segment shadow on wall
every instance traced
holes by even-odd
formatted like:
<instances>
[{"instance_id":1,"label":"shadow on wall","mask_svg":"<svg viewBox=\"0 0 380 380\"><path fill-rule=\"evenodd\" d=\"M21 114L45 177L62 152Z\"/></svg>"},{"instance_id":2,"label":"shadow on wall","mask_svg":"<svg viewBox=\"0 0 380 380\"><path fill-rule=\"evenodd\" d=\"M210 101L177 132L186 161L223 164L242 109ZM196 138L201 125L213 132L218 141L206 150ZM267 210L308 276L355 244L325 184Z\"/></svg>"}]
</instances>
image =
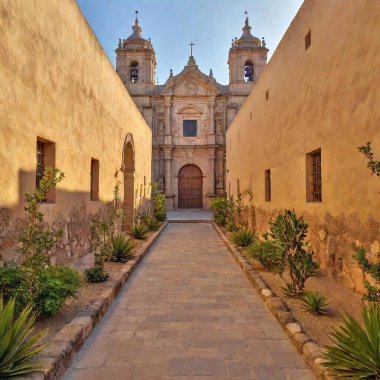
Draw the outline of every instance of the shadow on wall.
<instances>
[{"instance_id":1,"label":"shadow on wall","mask_svg":"<svg viewBox=\"0 0 380 380\"><path fill-rule=\"evenodd\" d=\"M52 203L42 203L40 209L44 216L44 223L48 224L54 229L62 228L63 236L56 250L52 255L52 263L64 264L89 252L90 240L91 233L90 228L93 221L98 219L105 212L112 201L92 201L90 192L72 192L56 188ZM34 191L36 179L35 172L18 171L19 188L18 192L19 198L19 203L12 207L0 205L0 253L5 261L18 261L17 239L20 229L24 224L26 216L25 209L25 193ZM123 217L118 227L119 231L130 225L130 220L136 212L146 208L148 198L143 196L140 201L138 207L134 207L134 182L131 187L129 182L127 188L133 195L126 197L123 184L120 185L120 196L122 200ZM109 197L112 198L112 192Z\"/></svg>"}]
</instances>

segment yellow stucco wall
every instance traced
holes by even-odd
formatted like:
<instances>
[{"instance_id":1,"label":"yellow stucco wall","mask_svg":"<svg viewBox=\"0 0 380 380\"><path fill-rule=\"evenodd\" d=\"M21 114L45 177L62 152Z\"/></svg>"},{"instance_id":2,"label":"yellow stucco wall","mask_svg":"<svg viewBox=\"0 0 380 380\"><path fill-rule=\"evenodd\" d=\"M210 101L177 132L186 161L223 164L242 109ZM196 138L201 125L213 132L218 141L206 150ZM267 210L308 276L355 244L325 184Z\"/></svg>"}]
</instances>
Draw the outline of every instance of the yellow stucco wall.
<instances>
[{"instance_id":1,"label":"yellow stucco wall","mask_svg":"<svg viewBox=\"0 0 380 380\"><path fill-rule=\"evenodd\" d=\"M89 245L83 241L88 235L88 227L92 216L107 203L112 200L115 183L114 172L121 167L123 146L127 134L132 134L135 148L135 201L137 205L143 195L144 177L146 185L146 195L151 181L151 152L152 136L149 128L83 16L74 0L0 0L0 189L0 211L2 210L0 226L0 251L1 242L10 238L13 222L7 219L11 214L11 219L25 215L22 208L23 194L35 190L36 142L37 136L56 143L55 165L65 173L65 179L57 186L56 203L41 205L47 221L72 224L64 227L64 245L76 240L71 249L82 255ZM99 201L90 201L90 175L91 157L100 161ZM123 183L120 190L123 197ZM118 179L123 180L122 172Z\"/></svg>"},{"instance_id":2,"label":"yellow stucco wall","mask_svg":"<svg viewBox=\"0 0 380 380\"><path fill-rule=\"evenodd\" d=\"M66 173L66 178L58 186L56 205L47 205L47 212L69 214L72 205L77 204L79 194L90 209L98 207L98 202L89 202L90 180L90 157L100 160L100 201L112 200L115 170L121 166L123 144L126 134L132 132L135 146L135 186L139 189L145 177L148 185L151 177L151 132L87 23L73 0L0 0L0 160L2 169L0 173L0 206L17 210L21 194L34 189L36 158L36 137L40 136L56 143L56 166Z\"/></svg>"},{"instance_id":3,"label":"yellow stucco wall","mask_svg":"<svg viewBox=\"0 0 380 380\"><path fill-rule=\"evenodd\" d=\"M353 274L357 269L348 270L352 254L349 244L357 239L371 246L375 259L379 259L376 242L380 240L380 178L370 175L363 157L356 149L370 140L380 161L380 1L368 0L306 0L290 26L247 100L227 132L227 187L230 182L231 193L236 195L238 178L241 191L249 190L253 191L253 202L259 222L258 229L267 227L263 221L281 209L290 208L306 216L315 232L311 238L316 248L324 251L325 256L334 255L334 260L339 261L333 271L338 277L342 274L352 287L358 286ZM306 154L319 148L322 154L323 203L306 203ZM271 170L272 202L265 202L265 189L264 172L267 168ZM311 29L311 46L305 51L305 36ZM320 254L321 259L329 267L331 259ZM328 241L334 235L334 243ZM267 90L270 98L265 100ZM339 244L345 239L345 245Z\"/></svg>"}]
</instances>

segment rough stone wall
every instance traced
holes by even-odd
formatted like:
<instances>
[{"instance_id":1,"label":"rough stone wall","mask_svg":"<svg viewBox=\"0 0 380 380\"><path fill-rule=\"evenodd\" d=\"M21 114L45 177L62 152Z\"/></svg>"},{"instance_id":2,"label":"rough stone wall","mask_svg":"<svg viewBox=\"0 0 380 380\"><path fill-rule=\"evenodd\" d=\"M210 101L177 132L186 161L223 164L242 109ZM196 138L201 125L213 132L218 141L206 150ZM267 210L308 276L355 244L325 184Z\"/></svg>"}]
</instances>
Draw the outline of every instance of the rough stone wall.
<instances>
[{"instance_id":1,"label":"rough stone wall","mask_svg":"<svg viewBox=\"0 0 380 380\"><path fill-rule=\"evenodd\" d=\"M250 190L253 194L253 210L249 221L261 233L268 229L267 221L283 209L294 209L298 215L303 215L310 225L309 238L325 274L333 276L348 286L360 291L362 287L362 274L352 258L352 243L361 242L369 251L373 261L379 261L380 221L380 178L370 175L365 158L356 149L371 140L376 156L380 160L380 93L378 89L380 82L380 67L379 40L373 36L380 35L380 2L369 0L306 0L295 17L251 93L227 132L227 187L232 195L236 195L239 182L240 191ZM306 154L321 148L322 166L322 202L306 202ZM265 172L269 168L271 172L271 202L265 202ZM311 30L311 46L305 51L305 37Z\"/></svg>"},{"instance_id":2,"label":"rough stone wall","mask_svg":"<svg viewBox=\"0 0 380 380\"><path fill-rule=\"evenodd\" d=\"M0 184L0 244L3 256L12 259L16 257L15 237L24 217L24 192L33 192L35 187L37 136L55 143L55 165L65 173L65 179L57 186L55 202L41 205L41 210L45 215L45 220L52 228L63 227L64 235L58 251L54 254L53 261L63 262L87 252L89 243L89 228L91 220L99 214L112 199L115 183L114 172L121 167L124 147L127 135L131 135L134 147L134 187L132 197L135 207L144 202L142 189L149 186L151 179L151 155L152 133L83 16L74 0L0 0L0 150ZM99 160L99 201L90 201L90 170L92 157ZM123 173L119 173L120 193L124 199Z\"/></svg>"}]
</instances>

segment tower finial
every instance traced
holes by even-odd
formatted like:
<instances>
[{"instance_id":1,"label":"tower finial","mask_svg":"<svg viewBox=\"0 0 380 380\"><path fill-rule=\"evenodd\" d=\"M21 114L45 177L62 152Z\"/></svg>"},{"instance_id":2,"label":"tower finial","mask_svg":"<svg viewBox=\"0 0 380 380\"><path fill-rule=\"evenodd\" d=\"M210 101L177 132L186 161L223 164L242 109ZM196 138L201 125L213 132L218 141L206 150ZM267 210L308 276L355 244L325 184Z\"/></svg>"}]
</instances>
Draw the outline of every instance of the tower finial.
<instances>
[{"instance_id":1,"label":"tower finial","mask_svg":"<svg viewBox=\"0 0 380 380\"><path fill-rule=\"evenodd\" d=\"M190 57L194 56L193 55L193 46L196 45L192 42L188 45L191 46L191 53Z\"/></svg>"},{"instance_id":2,"label":"tower finial","mask_svg":"<svg viewBox=\"0 0 380 380\"><path fill-rule=\"evenodd\" d=\"M136 15L135 22L138 22L138 10L136 10L135 13Z\"/></svg>"},{"instance_id":3,"label":"tower finial","mask_svg":"<svg viewBox=\"0 0 380 380\"><path fill-rule=\"evenodd\" d=\"M245 11L244 13L246 16L246 21L248 21L248 11Z\"/></svg>"}]
</instances>

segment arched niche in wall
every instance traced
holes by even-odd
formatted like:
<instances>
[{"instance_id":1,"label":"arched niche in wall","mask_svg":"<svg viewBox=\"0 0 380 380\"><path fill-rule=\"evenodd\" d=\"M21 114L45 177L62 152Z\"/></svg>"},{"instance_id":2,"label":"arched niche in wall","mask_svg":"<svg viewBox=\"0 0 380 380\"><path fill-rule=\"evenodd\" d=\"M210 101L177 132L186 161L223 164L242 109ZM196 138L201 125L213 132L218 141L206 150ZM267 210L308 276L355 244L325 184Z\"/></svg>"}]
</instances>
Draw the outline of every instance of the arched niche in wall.
<instances>
[{"instance_id":1,"label":"arched niche in wall","mask_svg":"<svg viewBox=\"0 0 380 380\"><path fill-rule=\"evenodd\" d=\"M244 65L244 77L246 82L252 82L254 79L254 65L252 61L251 60L247 60Z\"/></svg>"},{"instance_id":2,"label":"arched niche in wall","mask_svg":"<svg viewBox=\"0 0 380 380\"><path fill-rule=\"evenodd\" d=\"M135 204L134 200L135 182L135 150L133 138L132 134L128 133L125 139L123 148L122 157L122 167L124 187L123 207L124 213L123 228L129 228L133 223Z\"/></svg>"}]
</instances>

